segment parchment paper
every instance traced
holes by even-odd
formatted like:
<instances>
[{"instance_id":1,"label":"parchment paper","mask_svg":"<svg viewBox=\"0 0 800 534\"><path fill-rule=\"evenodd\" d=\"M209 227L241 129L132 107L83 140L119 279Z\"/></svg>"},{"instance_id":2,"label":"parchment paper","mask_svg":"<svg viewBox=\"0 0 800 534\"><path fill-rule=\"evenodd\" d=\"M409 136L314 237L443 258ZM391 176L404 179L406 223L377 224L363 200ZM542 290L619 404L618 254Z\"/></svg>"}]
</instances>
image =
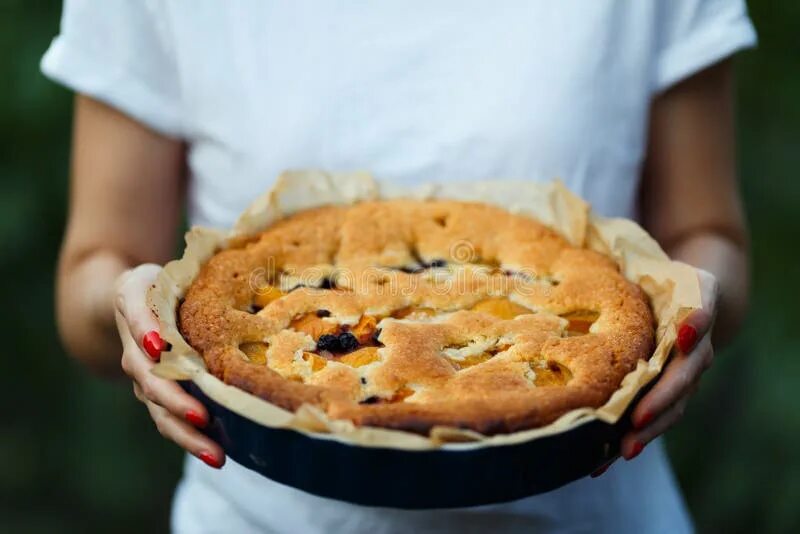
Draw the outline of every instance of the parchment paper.
<instances>
[{"instance_id":1,"label":"parchment paper","mask_svg":"<svg viewBox=\"0 0 800 534\"><path fill-rule=\"evenodd\" d=\"M569 191L558 181L544 184L525 181L497 180L479 182L431 184L410 188L375 180L368 172L331 173L317 170L284 171L270 191L255 201L241 216L233 229L228 233L197 227L186 233L186 247L183 257L167 264L148 294L149 304L159 319L162 337L172 345L154 368L155 374L168 379L193 380L208 397L236 413L268 427L290 428L320 439L333 439L360 446L375 446L404 449L459 449L510 444L558 433L595 419L615 424L639 390L660 372L674 344L678 319L690 310L701 306L700 288L695 270L688 265L670 260L657 243L636 223L625 219L603 218L592 213L587 203ZM515 213L532 216L565 236L573 245L597 250L615 259L628 279L639 284L649 296L657 322L656 349L647 361L640 360L636 368L623 379L620 387L602 407L572 410L547 426L510 434L484 436L473 431L437 426L428 437L401 431L355 426L351 422L331 419L319 408L307 405L292 413L237 388L225 384L207 371L203 359L181 336L176 323L177 306L205 261L230 242L256 234L280 218L301 210L326 204L348 205L363 200L399 197L470 200L499 205Z\"/></svg>"}]
</instances>

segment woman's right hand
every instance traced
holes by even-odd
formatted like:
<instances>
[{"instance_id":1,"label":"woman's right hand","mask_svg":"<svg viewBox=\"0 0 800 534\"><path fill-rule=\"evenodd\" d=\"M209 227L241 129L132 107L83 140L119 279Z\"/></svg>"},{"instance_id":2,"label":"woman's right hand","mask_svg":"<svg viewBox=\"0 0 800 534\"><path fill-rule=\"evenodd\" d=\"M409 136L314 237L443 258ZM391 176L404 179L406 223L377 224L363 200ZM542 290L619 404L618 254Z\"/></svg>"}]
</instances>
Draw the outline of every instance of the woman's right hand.
<instances>
[{"instance_id":1,"label":"woman's right hand","mask_svg":"<svg viewBox=\"0 0 800 534\"><path fill-rule=\"evenodd\" d=\"M166 344L158 333L158 322L146 304L146 292L154 282L161 268L154 264L144 264L123 273L117 281L115 303L118 329L123 344L122 368L133 381L134 394L147 408L160 434L178 445L214 468L219 468L225 463L225 454L221 447L198 430L208 424L208 413L199 401L187 393L174 381L160 378L151 372Z\"/></svg>"}]
</instances>

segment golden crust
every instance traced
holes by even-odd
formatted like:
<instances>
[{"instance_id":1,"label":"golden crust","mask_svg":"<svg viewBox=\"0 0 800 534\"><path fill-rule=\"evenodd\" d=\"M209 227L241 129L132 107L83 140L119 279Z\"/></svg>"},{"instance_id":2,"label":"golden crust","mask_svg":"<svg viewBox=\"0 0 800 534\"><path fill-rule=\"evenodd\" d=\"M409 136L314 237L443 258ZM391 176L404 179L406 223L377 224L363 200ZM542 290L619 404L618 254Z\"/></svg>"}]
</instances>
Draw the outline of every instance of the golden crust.
<instances>
[{"instance_id":1,"label":"golden crust","mask_svg":"<svg viewBox=\"0 0 800 534\"><path fill-rule=\"evenodd\" d=\"M226 382L291 411L308 402L326 411L329 416L368 425L426 433L436 424L466 428L490 435L544 426L574 408L601 406L621 384L622 378L653 352L653 317L644 292L621 275L615 263L597 252L572 247L563 238L535 220L478 202L392 200L364 202L351 206L328 206L302 211L273 224L261 234L217 253L206 263L190 287L179 310L180 332L205 360L210 372Z\"/></svg>"}]
</instances>

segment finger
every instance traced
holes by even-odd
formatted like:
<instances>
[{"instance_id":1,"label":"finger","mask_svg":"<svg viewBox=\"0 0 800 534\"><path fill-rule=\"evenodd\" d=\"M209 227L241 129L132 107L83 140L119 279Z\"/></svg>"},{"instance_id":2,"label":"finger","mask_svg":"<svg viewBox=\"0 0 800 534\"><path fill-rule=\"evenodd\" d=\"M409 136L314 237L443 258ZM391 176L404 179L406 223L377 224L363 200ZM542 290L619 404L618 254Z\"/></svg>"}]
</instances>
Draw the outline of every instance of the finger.
<instances>
[{"instance_id":1,"label":"finger","mask_svg":"<svg viewBox=\"0 0 800 534\"><path fill-rule=\"evenodd\" d=\"M202 403L189 394L174 381L163 379L150 372L154 364L141 354L128 356L127 353L124 357L126 370L135 380L134 392L139 400L143 398L164 408L175 416L201 428L206 426L208 422L208 413Z\"/></svg>"},{"instance_id":2,"label":"finger","mask_svg":"<svg viewBox=\"0 0 800 534\"><path fill-rule=\"evenodd\" d=\"M685 395L703 372L710 366L713 359L713 350L709 336L705 336L690 354L676 353L669 362L658 381L637 405L632 414L632 420L636 428L643 428L678 400Z\"/></svg>"},{"instance_id":3,"label":"finger","mask_svg":"<svg viewBox=\"0 0 800 534\"><path fill-rule=\"evenodd\" d=\"M697 390L699 385L699 381L692 385L686 395L677 400L673 405L659 415L653 422L642 429L633 431L626 434L623 438L621 447L622 455L626 460L630 460L639 455L647 444L654 439L665 432L682 418L689 401L692 396Z\"/></svg>"},{"instance_id":4,"label":"finger","mask_svg":"<svg viewBox=\"0 0 800 534\"><path fill-rule=\"evenodd\" d=\"M618 455L591 473L590 476L592 478L596 478L603 475L619 457Z\"/></svg>"},{"instance_id":5,"label":"finger","mask_svg":"<svg viewBox=\"0 0 800 534\"><path fill-rule=\"evenodd\" d=\"M150 402L146 403L151 416L154 421L159 432L162 436L173 441L178 445L203 461L211 467L220 468L225 462L225 456L221 447L209 438L187 423L179 419L162 407Z\"/></svg>"},{"instance_id":6,"label":"finger","mask_svg":"<svg viewBox=\"0 0 800 534\"><path fill-rule=\"evenodd\" d=\"M134 380L134 394L147 405L152 413L168 413L175 423L179 423L187 428L191 428L185 421L197 427L205 427L208 422L208 414L202 403L184 391L176 382L159 378L151 372L154 364L151 360L157 361L166 344L157 332L158 324L156 319L147 304L146 294L162 268L154 264L145 264L124 273L117 281L117 321L124 347L122 362L123 368ZM214 451L221 451L218 445L204 436L205 443L213 445L213 450L200 451L207 455ZM219 458L220 454L202 459L208 463L209 458ZM164 425L163 418L156 423Z\"/></svg>"},{"instance_id":7,"label":"finger","mask_svg":"<svg viewBox=\"0 0 800 534\"><path fill-rule=\"evenodd\" d=\"M134 380L133 382L133 389L135 397L140 401L146 404L148 401L141 388Z\"/></svg>"},{"instance_id":8,"label":"finger","mask_svg":"<svg viewBox=\"0 0 800 534\"><path fill-rule=\"evenodd\" d=\"M120 277L117 283L117 296L116 305L118 310L127 322L131 336L150 358L156 361L160 358L160 353L168 348L167 344L158 333L158 322L147 304L146 294L162 268L156 264L144 264L124 273Z\"/></svg>"},{"instance_id":9,"label":"finger","mask_svg":"<svg viewBox=\"0 0 800 534\"><path fill-rule=\"evenodd\" d=\"M181 417L196 427L203 428L208 424L208 413L202 403L184 391L176 382L159 378L151 372L154 364L144 353L130 334L128 322L123 318L121 313L117 310L117 322L124 348L122 359L123 370L135 381L134 392L137 398L142 401L148 400L166 408L177 417Z\"/></svg>"},{"instance_id":10,"label":"finger","mask_svg":"<svg viewBox=\"0 0 800 534\"><path fill-rule=\"evenodd\" d=\"M716 313L716 304L719 290L716 278L710 273L701 269L697 269L701 293L701 302L702 308L693 310L684 318L678 326L676 345L681 352L686 354L693 349L697 341L705 335L711 327Z\"/></svg>"}]
</instances>

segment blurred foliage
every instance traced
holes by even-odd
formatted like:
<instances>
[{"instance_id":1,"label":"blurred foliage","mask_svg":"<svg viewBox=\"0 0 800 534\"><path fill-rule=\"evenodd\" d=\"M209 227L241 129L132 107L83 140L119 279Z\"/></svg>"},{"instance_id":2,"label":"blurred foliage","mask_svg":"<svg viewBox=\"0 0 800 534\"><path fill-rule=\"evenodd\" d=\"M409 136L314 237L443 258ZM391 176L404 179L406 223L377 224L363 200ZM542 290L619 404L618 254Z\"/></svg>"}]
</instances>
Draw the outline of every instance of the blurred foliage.
<instances>
[{"instance_id":1,"label":"blurred foliage","mask_svg":"<svg viewBox=\"0 0 800 534\"><path fill-rule=\"evenodd\" d=\"M54 267L65 220L71 105L71 95L39 74L38 61L58 27L59 3L0 0L0 74L0 293L5 304L0 333L6 344L1 387L4 414L0 442L0 532L114 531L119 532L166 531L171 494L179 476L181 456L177 448L162 440L132 395L129 383L108 383L92 377L65 356L57 339L52 306ZM789 176L800 167L800 47L796 29L800 19L800 3L791 0L751 3L751 14L760 33L760 49L742 54L738 60L740 165L743 191L752 231L754 267L753 304L747 325L735 343L721 354L682 424L668 435L668 444L691 510L701 532L800 532L800 394L800 339L795 319L800 253L794 241L799 236L800 180Z\"/></svg>"}]
</instances>

